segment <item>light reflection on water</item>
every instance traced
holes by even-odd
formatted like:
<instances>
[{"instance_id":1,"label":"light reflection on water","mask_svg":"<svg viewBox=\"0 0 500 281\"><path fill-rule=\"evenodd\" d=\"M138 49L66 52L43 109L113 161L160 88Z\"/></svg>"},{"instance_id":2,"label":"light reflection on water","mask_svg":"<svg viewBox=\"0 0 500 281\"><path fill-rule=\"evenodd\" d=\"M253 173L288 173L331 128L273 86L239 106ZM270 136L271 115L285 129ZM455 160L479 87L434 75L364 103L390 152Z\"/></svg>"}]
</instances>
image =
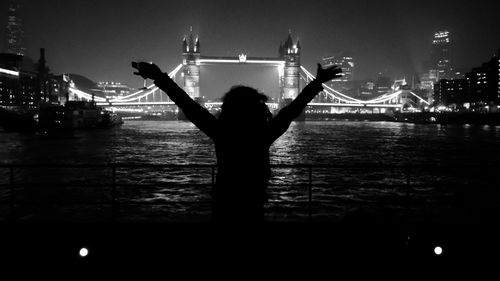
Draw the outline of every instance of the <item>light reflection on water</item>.
<instances>
[{"instance_id":1,"label":"light reflection on water","mask_svg":"<svg viewBox=\"0 0 500 281\"><path fill-rule=\"evenodd\" d=\"M406 201L406 173L397 169L377 169L377 165L427 165L481 165L492 169L456 171L418 169L412 172L412 198L422 204L454 204L471 193L455 187L464 184L471 186L485 184L494 177L494 169L500 161L500 127L488 126L460 126L422 125L382 122L353 122L337 121L296 123L271 147L271 164L329 164L342 165L373 164L373 169L316 168L313 174L313 199L329 203L315 207L315 218L339 219L354 209L364 208L373 212L389 212L402 207ZM76 133L71 137L47 139L36 135L0 133L0 161L4 163L43 164L57 163L80 164L132 163L143 164L215 164L215 153L212 142L190 123L179 122L134 121L125 123L121 128ZM122 168L117 171L119 189L117 195L120 200L151 203L144 206L129 206L118 212L125 220L178 218L197 219L209 213L211 169L176 170L164 168ZM17 169L15 175L16 184L51 183L51 189L22 188L16 193L19 198L30 200L65 200L75 202L82 199L103 201L110 199L111 170L69 169ZM308 170L301 168L276 168L271 179L269 213L272 218L284 219L308 216L303 203L287 203L287 201L307 201ZM63 211L54 208L48 212L48 217L70 211L77 216L91 219L108 218L109 206L93 207L93 213L85 214L74 204ZM30 218L40 210L27 208L20 216ZM8 169L0 171L0 184L8 183ZM9 193L4 187L0 194L5 200ZM480 204L485 196L477 195L474 202ZM77 183L81 186L68 187L67 182ZM428 208L430 215L435 215L436 210ZM153 203L172 203L161 207ZM174 203L182 200L191 204Z\"/></svg>"}]
</instances>

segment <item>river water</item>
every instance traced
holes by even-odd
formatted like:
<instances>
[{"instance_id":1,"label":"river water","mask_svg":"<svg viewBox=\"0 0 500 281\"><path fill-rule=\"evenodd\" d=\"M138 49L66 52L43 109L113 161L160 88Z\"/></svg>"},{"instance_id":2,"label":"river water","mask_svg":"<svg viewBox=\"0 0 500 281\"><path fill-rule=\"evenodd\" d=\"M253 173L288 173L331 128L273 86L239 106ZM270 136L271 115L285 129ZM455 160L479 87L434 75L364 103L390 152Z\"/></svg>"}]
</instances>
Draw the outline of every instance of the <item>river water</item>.
<instances>
[{"instance_id":1,"label":"river water","mask_svg":"<svg viewBox=\"0 0 500 281\"><path fill-rule=\"evenodd\" d=\"M268 220L305 220L309 218L322 221L340 220L346 217L381 217L392 220L411 217L415 220L473 220L497 207L496 191L492 191L497 181L497 170L500 166L500 127L490 126L415 124L384 122L331 121L296 123L271 147L271 164L335 165L340 167L312 168L312 210L307 209L309 176L307 168L280 167L274 168L270 189L270 201L266 207ZM98 221L110 219L110 206L103 203L111 198L111 169L60 167L51 169L50 164L106 164L110 163L141 164L215 164L214 143L190 123L171 121L127 121L122 127L114 129L76 132L71 136L48 138L37 135L0 132L0 163L41 164L45 166L14 169L16 209L14 217L20 220L41 220ZM115 210L113 218L125 221L162 220L203 221L209 218L211 168L185 168L129 167L116 170L117 199L122 205ZM9 168L1 168L0 175L3 220L9 216ZM409 179L403 165L413 165ZM52 202L58 204L47 206L40 202Z\"/></svg>"}]
</instances>

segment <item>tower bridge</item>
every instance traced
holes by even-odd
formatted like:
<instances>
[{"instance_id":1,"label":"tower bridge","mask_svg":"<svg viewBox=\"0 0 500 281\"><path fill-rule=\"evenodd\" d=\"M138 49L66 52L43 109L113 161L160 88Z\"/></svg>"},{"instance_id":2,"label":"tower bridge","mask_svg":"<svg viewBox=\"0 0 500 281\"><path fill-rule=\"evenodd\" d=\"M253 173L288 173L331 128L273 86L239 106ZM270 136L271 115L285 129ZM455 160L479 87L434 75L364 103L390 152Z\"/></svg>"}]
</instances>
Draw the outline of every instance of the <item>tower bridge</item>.
<instances>
[{"instance_id":1,"label":"tower bridge","mask_svg":"<svg viewBox=\"0 0 500 281\"><path fill-rule=\"evenodd\" d=\"M296 98L303 86L315 79L314 75L301 64L301 53L302 49L299 41L294 41L289 33L285 43L280 44L278 57L250 57L244 54L232 57L222 56L205 56L201 54L201 44L199 38L195 38L192 33L182 40L182 62L169 73L169 77L178 83L178 76L182 77L180 86L184 89L189 96L196 100L201 100L201 91L200 78L202 74L200 66L229 64L240 65L255 65L275 67L278 73L279 95L278 103L267 104L273 109L278 108L278 104L283 105ZM332 113L339 108L343 108L355 110L360 108L377 109L381 111L399 109L416 97L418 101L428 104L429 103L410 91L396 86L384 94L370 100L362 100L351 97L323 84L324 88L323 95L326 95L331 102L311 102L308 108L329 108ZM174 104L163 91L154 85L149 86L129 95L110 100L102 97L95 97L91 94L80 90L73 83L69 88L70 93L75 99L88 100L94 99L99 106L119 108L124 107L149 106L173 106ZM205 107L212 109L221 103L208 102L204 103Z\"/></svg>"},{"instance_id":2,"label":"tower bridge","mask_svg":"<svg viewBox=\"0 0 500 281\"><path fill-rule=\"evenodd\" d=\"M280 99L294 99L299 93L300 89L300 42L294 43L290 33L285 43L279 47L279 56L274 58L252 57L248 57L244 54L234 57L201 56L201 46L199 38L194 39L192 32L189 38L184 37L182 44L182 53L183 59L182 66L183 86L185 91L193 98L200 98L200 77L201 73L200 69L202 65L235 64L247 64L275 66L278 72L278 82L280 86Z\"/></svg>"}]
</instances>

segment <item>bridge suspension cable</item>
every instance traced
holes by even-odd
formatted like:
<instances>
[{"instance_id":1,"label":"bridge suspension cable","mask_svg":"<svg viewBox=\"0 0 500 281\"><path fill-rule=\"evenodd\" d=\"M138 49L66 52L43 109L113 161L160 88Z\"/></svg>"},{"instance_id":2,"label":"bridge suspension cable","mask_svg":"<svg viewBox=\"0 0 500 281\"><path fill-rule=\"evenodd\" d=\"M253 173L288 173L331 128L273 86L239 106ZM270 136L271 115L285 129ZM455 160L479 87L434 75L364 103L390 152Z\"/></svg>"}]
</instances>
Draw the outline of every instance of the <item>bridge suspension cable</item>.
<instances>
[{"instance_id":1,"label":"bridge suspension cable","mask_svg":"<svg viewBox=\"0 0 500 281\"><path fill-rule=\"evenodd\" d=\"M410 91L410 95L411 94L416 97L421 101L426 104L430 106L431 104L425 100L414 93Z\"/></svg>"},{"instance_id":2,"label":"bridge suspension cable","mask_svg":"<svg viewBox=\"0 0 500 281\"><path fill-rule=\"evenodd\" d=\"M121 103L130 102L134 101L139 100L152 94L160 89L153 84L144 89L140 90L129 95L117 98L118 99L109 100L105 98L92 96L92 94L87 93L74 87L69 87L69 91L80 98L90 100L94 99L97 102L102 102ZM171 78L174 79L174 78L182 67L184 65L180 64L172 71L167 75Z\"/></svg>"},{"instance_id":3,"label":"bridge suspension cable","mask_svg":"<svg viewBox=\"0 0 500 281\"><path fill-rule=\"evenodd\" d=\"M396 98L403 93L402 89L391 94L385 94L376 98L369 100L365 100L365 101L353 98L339 92L325 84L323 84L324 89L325 88L324 92L331 96L333 98L345 103L364 104L378 104L382 103L387 102ZM312 80L316 78L312 73L308 71L305 67L301 66L302 71L306 74L307 77ZM414 96L418 98L421 101L428 105L431 105L422 98L412 92L409 92Z\"/></svg>"},{"instance_id":4,"label":"bridge suspension cable","mask_svg":"<svg viewBox=\"0 0 500 281\"><path fill-rule=\"evenodd\" d=\"M111 102L128 102L140 99L151 94L157 90L159 89L153 84L144 89L143 89L129 95L117 98L118 99L111 100ZM169 77L173 79L177 74L182 67L184 65L180 64L172 71L168 74ZM148 91L146 95L142 94L144 91ZM139 96L135 97L133 97L137 95Z\"/></svg>"},{"instance_id":5,"label":"bridge suspension cable","mask_svg":"<svg viewBox=\"0 0 500 281\"><path fill-rule=\"evenodd\" d=\"M322 86L328 90L325 90L326 93L334 98L347 103L366 103L362 101L348 96L341 93L337 91L325 84ZM316 78L312 73L308 71L305 67L301 66L302 71L306 74L309 79L313 80Z\"/></svg>"}]
</instances>

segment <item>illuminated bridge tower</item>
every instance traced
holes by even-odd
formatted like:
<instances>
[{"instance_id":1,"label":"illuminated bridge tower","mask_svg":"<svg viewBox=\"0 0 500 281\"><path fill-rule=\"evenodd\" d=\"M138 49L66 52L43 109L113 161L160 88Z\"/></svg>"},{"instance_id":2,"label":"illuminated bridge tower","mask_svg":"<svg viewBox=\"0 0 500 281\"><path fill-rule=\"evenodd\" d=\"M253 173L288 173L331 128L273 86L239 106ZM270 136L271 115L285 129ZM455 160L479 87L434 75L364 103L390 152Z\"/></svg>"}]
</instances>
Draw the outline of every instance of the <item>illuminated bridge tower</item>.
<instances>
[{"instance_id":1,"label":"illuminated bridge tower","mask_svg":"<svg viewBox=\"0 0 500 281\"><path fill-rule=\"evenodd\" d=\"M282 85L281 95L281 99L283 102L290 101L296 98L300 91L300 49L301 49L299 40L295 45L291 37L290 33L284 45L280 46L280 56L285 62Z\"/></svg>"},{"instance_id":2,"label":"illuminated bridge tower","mask_svg":"<svg viewBox=\"0 0 500 281\"><path fill-rule=\"evenodd\" d=\"M182 49L183 53L183 71L182 73L184 81L184 88L185 92L189 94L192 98L196 100L200 97L200 57L201 59L200 50L200 43L198 37L194 40L191 27L191 33L188 41L187 37L183 39Z\"/></svg>"},{"instance_id":3,"label":"illuminated bridge tower","mask_svg":"<svg viewBox=\"0 0 500 281\"><path fill-rule=\"evenodd\" d=\"M280 103L279 107L281 108L289 104L293 100L297 97L300 92L300 53L301 49L299 39L295 45L290 32L284 46L282 43L280 46L280 57L285 63L283 71L283 75L281 79L281 88ZM301 113L303 114L296 119L299 121L305 120L305 113Z\"/></svg>"}]
</instances>

